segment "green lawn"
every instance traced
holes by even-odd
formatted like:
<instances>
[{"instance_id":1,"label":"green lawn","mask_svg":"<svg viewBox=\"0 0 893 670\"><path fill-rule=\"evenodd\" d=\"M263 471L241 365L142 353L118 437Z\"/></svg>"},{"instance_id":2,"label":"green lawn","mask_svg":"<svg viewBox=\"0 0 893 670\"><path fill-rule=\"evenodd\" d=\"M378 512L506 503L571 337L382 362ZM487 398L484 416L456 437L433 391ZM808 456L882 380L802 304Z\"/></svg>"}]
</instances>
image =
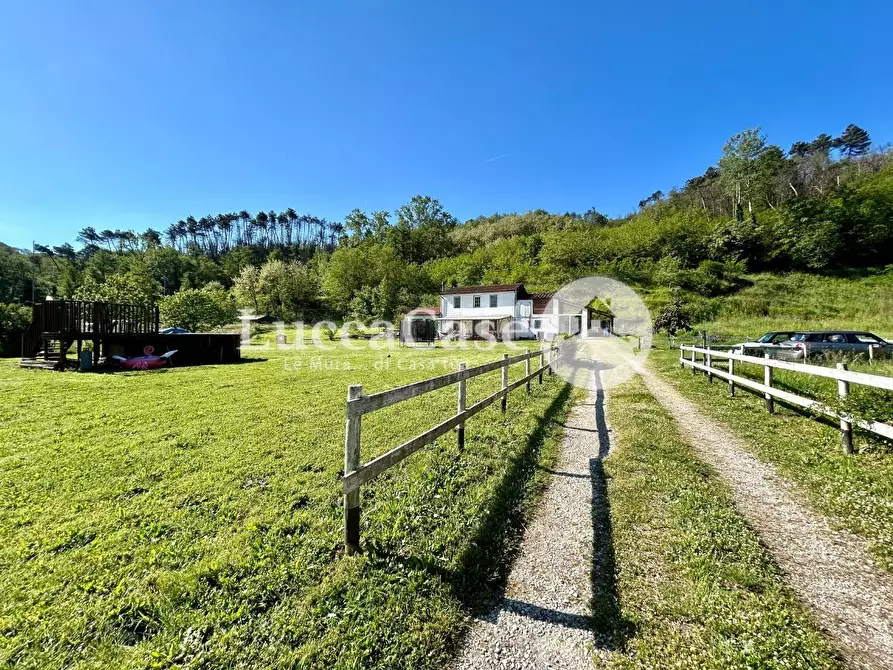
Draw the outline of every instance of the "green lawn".
<instances>
[{"instance_id":1,"label":"green lawn","mask_svg":"<svg viewBox=\"0 0 893 670\"><path fill-rule=\"evenodd\" d=\"M537 467L553 459L561 422L573 392L554 376L527 398L521 388L510 396L508 421L495 405L469 422L466 452L460 455L451 434L363 489L363 528L366 552L353 558L343 555L339 479L343 462L344 402L348 383L362 383L369 393L451 371L461 359L473 363L497 359L504 350L456 352L439 349L259 351L238 365L177 368L146 373L82 374L19 369L13 359L0 361L0 650L0 664L20 668L269 667L440 668L461 631L463 619L504 575L516 527L543 479ZM455 412L454 386L366 416L363 428L363 462ZM469 381L469 404L498 388L499 372ZM511 378L521 377L524 364L516 365Z\"/></svg>"},{"instance_id":2,"label":"green lawn","mask_svg":"<svg viewBox=\"0 0 893 670\"><path fill-rule=\"evenodd\" d=\"M607 666L624 668L828 668L842 665L785 584L783 578L755 533L734 508L729 493L713 471L696 458L673 421L637 378L611 391L607 416L615 432L615 449L604 462L617 584L596 575L596 621L610 631L609 639L618 653L608 655Z\"/></svg>"},{"instance_id":3,"label":"green lawn","mask_svg":"<svg viewBox=\"0 0 893 670\"><path fill-rule=\"evenodd\" d=\"M680 370L677 351L653 351L649 363L709 416L725 424L742 437L757 457L777 466L782 475L799 485L799 489L816 509L834 518L838 524L867 539L871 551L880 564L893 572L893 449L883 442L857 431L854 436L855 456L847 456L842 452L840 434L835 425L797 412L776 401L776 415L766 413L764 399L739 388L735 398L729 397L726 383L717 379L711 386L703 374L692 375L690 369ZM836 393L836 382L787 371L775 371L773 384L787 390L833 404ZM859 406L852 408L888 421L893 415L889 392L865 392L855 385L851 387ZM735 369L738 374L762 381L762 366L739 364ZM852 367L863 371L890 372L889 364L878 365L872 370L864 362Z\"/></svg>"}]
</instances>

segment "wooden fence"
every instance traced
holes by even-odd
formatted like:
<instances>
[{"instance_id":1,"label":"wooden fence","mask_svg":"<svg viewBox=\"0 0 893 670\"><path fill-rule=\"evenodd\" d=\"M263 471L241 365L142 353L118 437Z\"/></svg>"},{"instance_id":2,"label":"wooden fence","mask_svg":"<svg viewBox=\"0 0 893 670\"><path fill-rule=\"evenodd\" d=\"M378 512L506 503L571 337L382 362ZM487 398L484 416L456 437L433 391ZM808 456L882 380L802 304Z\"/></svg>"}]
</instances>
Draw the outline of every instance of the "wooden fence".
<instances>
[{"instance_id":1,"label":"wooden fence","mask_svg":"<svg viewBox=\"0 0 893 670\"><path fill-rule=\"evenodd\" d=\"M774 413L774 403L776 399L792 405L822 414L839 420L843 451L848 454L853 454L852 429L854 424L862 429L893 440L893 426L881 422L860 420L831 408L825 403L773 387L773 370L778 369L837 380L839 398L846 398L849 392L849 384L856 384L873 388L893 391L893 377L850 371L844 363L838 363L836 369L770 358L767 352L763 358L708 348L680 345L680 367L691 367L693 375L699 370L706 373L709 383L715 376L728 381L730 395L734 396L737 385L764 395L768 413ZM734 374L735 361L762 366L764 370L763 383ZM727 359L727 371L714 366L714 359ZM690 353L690 359L685 356L686 352Z\"/></svg>"},{"instance_id":2,"label":"wooden fence","mask_svg":"<svg viewBox=\"0 0 893 670\"><path fill-rule=\"evenodd\" d=\"M501 412L506 413L508 393L523 385L530 394L531 379L537 377L542 384L543 371L552 374L551 364L558 360L559 350L555 346L547 351L535 351L511 357L506 353L502 359L471 368L462 363L456 372L420 381L398 388L364 396L362 385L349 385L346 407L345 462L342 490L344 497L345 545L348 554L358 551L360 546L360 487L454 428L458 429L459 450L464 449L466 421L497 400L501 400ZM455 415L361 466L361 428L363 415L454 384L458 384L457 411ZM501 387L499 391L466 408L466 380L501 369ZM525 362L525 376L509 384L508 379L509 365ZM539 367L531 372L531 359L539 357Z\"/></svg>"},{"instance_id":3,"label":"wooden fence","mask_svg":"<svg viewBox=\"0 0 893 670\"><path fill-rule=\"evenodd\" d=\"M111 334L155 334L159 332L159 309L157 305L124 304L74 300L49 300L32 306L32 321L22 337L22 357L34 357L41 345L44 338L48 336L63 340L73 340L89 339Z\"/></svg>"}]
</instances>

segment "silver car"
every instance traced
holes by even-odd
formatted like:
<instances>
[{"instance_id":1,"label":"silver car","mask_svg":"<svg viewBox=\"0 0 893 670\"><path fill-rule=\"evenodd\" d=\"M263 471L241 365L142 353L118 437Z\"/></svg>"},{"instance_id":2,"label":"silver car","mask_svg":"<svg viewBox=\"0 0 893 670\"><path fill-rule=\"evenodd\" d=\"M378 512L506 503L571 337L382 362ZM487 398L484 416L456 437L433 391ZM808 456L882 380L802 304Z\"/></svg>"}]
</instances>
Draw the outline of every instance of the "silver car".
<instances>
[{"instance_id":1,"label":"silver car","mask_svg":"<svg viewBox=\"0 0 893 670\"><path fill-rule=\"evenodd\" d=\"M780 358L800 360L822 354L856 354L861 353L868 354L871 347L873 357L889 356L893 351L893 344L871 333L863 331L807 331L795 333L788 341L782 343L776 354Z\"/></svg>"},{"instance_id":2,"label":"silver car","mask_svg":"<svg viewBox=\"0 0 893 670\"><path fill-rule=\"evenodd\" d=\"M762 355L763 349L778 347L784 342L790 339L795 333L792 331L773 331L765 334L753 342L749 341L733 345L735 353L740 353L752 355Z\"/></svg>"}]
</instances>

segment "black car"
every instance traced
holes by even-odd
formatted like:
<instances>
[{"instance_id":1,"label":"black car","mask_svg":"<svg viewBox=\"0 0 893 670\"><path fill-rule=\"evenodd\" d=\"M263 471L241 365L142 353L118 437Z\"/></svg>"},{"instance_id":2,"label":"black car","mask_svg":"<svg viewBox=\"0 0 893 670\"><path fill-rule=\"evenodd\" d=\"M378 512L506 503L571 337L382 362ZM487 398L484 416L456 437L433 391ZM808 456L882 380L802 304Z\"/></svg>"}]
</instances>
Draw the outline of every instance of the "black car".
<instances>
[{"instance_id":1,"label":"black car","mask_svg":"<svg viewBox=\"0 0 893 670\"><path fill-rule=\"evenodd\" d=\"M863 331L808 331L794 333L788 341L782 343L776 353L777 357L799 360L823 353L868 353L869 348L873 348L872 355L877 356L886 356L893 352L893 344L869 332Z\"/></svg>"}]
</instances>

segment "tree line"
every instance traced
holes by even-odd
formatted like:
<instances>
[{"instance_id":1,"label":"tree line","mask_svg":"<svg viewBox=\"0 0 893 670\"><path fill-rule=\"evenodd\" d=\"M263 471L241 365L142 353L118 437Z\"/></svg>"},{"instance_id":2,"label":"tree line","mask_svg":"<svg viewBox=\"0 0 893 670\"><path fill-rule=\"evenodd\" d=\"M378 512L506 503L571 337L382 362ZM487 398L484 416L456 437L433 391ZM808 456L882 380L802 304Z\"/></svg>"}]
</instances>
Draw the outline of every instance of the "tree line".
<instances>
[{"instance_id":1,"label":"tree line","mask_svg":"<svg viewBox=\"0 0 893 670\"><path fill-rule=\"evenodd\" d=\"M19 306L50 296L137 302L167 300L183 291L206 292L182 298L183 306L214 297L207 314L231 314L221 302L287 319L328 317L393 318L416 306L435 303L442 286L522 281L534 290L551 290L572 279L590 274L610 275L636 286L657 306L671 302L682 291L693 304L738 290L746 272L756 270L830 272L849 267L882 267L893 264L893 154L886 148L873 149L867 131L851 124L837 138L825 133L810 141L796 141L787 152L769 142L759 128L744 130L727 140L716 163L678 187L651 193L631 214L611 220L593 208L583 212L550 213L544 210L481 216L460 224L436 198L418 195L392 212L352 210L338 224L293 210L187 217L160 230L132 231L86 228L77 233L78 248L68 244L23 251L0 245L0 304ZM0 325L9 334L14 328L7 317Z\"/></svg>"}]
</instances>

